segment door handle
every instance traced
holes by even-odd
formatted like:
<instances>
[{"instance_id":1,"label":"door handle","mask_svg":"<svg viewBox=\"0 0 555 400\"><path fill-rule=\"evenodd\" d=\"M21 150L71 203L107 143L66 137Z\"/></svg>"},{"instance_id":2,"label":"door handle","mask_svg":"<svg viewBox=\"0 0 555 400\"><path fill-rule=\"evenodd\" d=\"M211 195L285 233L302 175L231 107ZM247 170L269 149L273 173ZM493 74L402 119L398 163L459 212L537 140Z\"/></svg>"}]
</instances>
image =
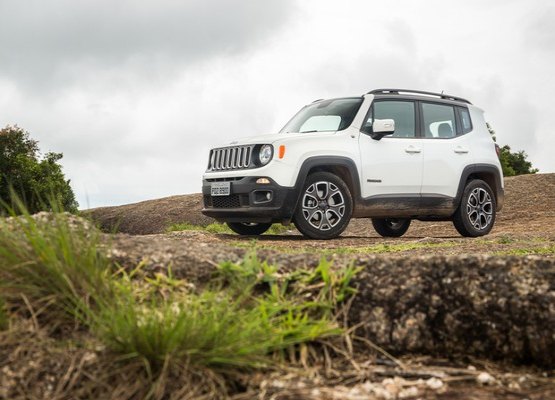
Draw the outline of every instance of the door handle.
<instances>
[{"instance_id":1,"label":"door handle","mask_svg":"<svg viewBox=\"0 0 555 400\"><path fill-rule=\"evenodd\" d=\"M405 148L405 152L411 154L420 153L421 151L421 149L411 145L409 147Z\"/></svg>"},{"instance_id":2,"label":"door handle","mask_svg":"<svg viewBox=\"0 0 555 400\"><path fill-rule=\"evenodd\" d=\"M454 149L454 151L455 153L460 154L467 154L469 151L466 147L458 146Z\"/></svg>"}]
</instances>

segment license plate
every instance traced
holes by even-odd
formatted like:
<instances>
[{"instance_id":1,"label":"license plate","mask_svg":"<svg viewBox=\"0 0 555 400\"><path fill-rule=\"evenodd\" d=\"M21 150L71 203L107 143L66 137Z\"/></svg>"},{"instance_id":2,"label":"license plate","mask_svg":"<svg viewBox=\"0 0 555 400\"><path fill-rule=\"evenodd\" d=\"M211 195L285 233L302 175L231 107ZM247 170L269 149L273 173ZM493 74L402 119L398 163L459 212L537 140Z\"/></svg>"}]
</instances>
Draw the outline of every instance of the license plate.
<instances>
[{"instance_id":1,"label":"license plate","mask_svg":"<svg viewBox=\"0 0 555 400\"><path fill-rule=\"evenodd\" d=\"M211 195L214 196L228 196L230 195L230 191L231 183L229 182L216 182L211 184Z\"/></svg>"}]
</instances>

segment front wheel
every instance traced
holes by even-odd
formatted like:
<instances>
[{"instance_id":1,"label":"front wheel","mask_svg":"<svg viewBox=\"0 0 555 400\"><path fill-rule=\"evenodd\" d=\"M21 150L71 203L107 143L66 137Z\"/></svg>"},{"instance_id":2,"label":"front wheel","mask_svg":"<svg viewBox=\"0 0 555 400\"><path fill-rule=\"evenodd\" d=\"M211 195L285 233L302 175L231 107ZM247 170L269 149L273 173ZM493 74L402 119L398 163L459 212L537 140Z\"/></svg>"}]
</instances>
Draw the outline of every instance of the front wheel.
<instances>
[{"instance_id":1,"label":"front wheel","mask_svg":"<svg viewBox=\"0 0 555 400\"><path fill-rule=\"evenodd\" d=\"M348 186L337 176L331 173L325 172L317 172L308 176L302 190L300 200L294 215L294 223L297 229L304 235L313 239L330 239L338 237L347 227L352 214L352 198Z\"/></svg>"},{"instance_id":2,"label":"front wheel","mask_svg":"<svg viewBox=\"0 0 555 400\"><path fill-rule=\"evenodd\" d=\"M476 237L488 234L491 230L494 224L496 216L496 204L494 195L489 185L485 182L481 180L472 180L466 186L463 193L460 204L453 217L453 223L458 232L463 236L468 237Z\"/></svg>"},{"instance_id":3,"label":"front wheel","mask_svg":"<svg viewBox=\"0 0 555 400\"><path fill-rule=\"evenodd\" d=\"M227 224L230 229L236 233L240 235L260 235L264 233L271 227L272 223L232 223L228 222Z\"/></svg>"},{"instance_id":4,"label":"front wheel","mask_svg":"<svg viewBox=\"0 0 555 400\"><path fill-rule=\"evenodd\" d=\"M404 219L392 218L386 219L376 218L372 218L372 222L373 226L377 233L383 237L400 237L405 234L408 229L410 225L411 221L410 219Z\"/></svg>"}]
</instances>

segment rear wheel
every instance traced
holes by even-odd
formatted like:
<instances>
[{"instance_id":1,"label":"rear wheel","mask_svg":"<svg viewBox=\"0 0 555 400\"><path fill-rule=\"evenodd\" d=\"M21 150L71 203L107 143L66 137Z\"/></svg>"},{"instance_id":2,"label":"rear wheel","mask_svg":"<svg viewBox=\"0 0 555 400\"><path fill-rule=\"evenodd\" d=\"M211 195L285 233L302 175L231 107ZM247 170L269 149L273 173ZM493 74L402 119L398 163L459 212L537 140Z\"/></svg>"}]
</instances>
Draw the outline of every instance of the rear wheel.
<instances>
[{"instance_id":1,"label":"rear wheel","mask_svg":"<svg viewBox=\"0 0 555 400\"><path fill-rule=\"evenodd\" d=\"M481 180L472 180L467 185L464 190L459 207L453 216L453 223L458 232L463 236L468 237L476 237L485 235L489 233L493 227L496 216L496 201L490 186L485 182Z\"/></svg>"},{"instance_id":2,"label":"rear wheel","mask_svg":"<svg viewBox=\"0 0 555 400\"><path fill-rule=\"evenodd\" d=\"M313 239L330 239L338 237L347 227L351 217L352 211L352 198L347 185L337 176L331 173L325 172L318 172L308 176L302 189L300 201L294 216L294 223L297 229L304 235Z\"/></svg>"},{"instance_id":3,"label":"rear wheel","mask_svg":"<svg viewBox=\"0 0 555 400\"><path fill-rule=\"evenodd\" d=\"M227 224L230 229L236 233L240 235L260 235L267 231L271 227L272 223L232 223L228 222Z\"/></svg>"},{"instance_id":4,"label":"rear wheel","mask_svg":"<svg viewBox=\"0 0 555 400\"><path fill-rule=\"evenodd\" d=\"M399 219L391 218L387 219L376 218L372 218L372 222L373 226L377 233L383 237L400 237L405 234L408 229L410 225L411 221L410 219Z\"/></svg>"}]
</instances>

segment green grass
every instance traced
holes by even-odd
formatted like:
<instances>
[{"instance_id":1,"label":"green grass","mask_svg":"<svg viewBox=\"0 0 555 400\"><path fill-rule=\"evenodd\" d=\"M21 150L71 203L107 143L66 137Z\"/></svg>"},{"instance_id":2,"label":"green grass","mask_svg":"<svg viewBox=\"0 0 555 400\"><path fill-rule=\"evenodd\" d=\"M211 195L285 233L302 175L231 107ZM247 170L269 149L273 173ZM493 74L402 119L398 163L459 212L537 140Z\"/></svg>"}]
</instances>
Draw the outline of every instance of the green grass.
<instances>
[{"instance_id":1,"label":"green grass","mask_svg":"<svg viewBox=\"0 0 555 400\"><path fill-rule=\"evenodd\" d=\"M71 319L86 320L90 311L89 303L92 298L102 295L102 291L106 289L105 280L110 268L110 263L105 254L99 250L100 237L96 230L76 222L75 217L62 213L48 214L41 219L31 217L27 212L22 216L0 221L0 288L5 299L9 302L20 302L23 298L27 308L32 306L35 312L54 314L53 320L66 320Z\"/></svg>"},{"instance_id":2,"label":"green grass","mask_svg":"<svg viewBox=\"0 0 555 400\"><path fill-rule=\"evenodd\" d=\"M355 292L349 284L357 270L353 267L336 269L323 259L314 271L302 270L281 274L277 267L260 261L252 252L240 263L222 263L217 267L213 281L200 290L192 289L188 282L173 277L170 271L154 274L143 271L141 264L131 271L121 269L106 257L106 249L98 232L73 217L60 213L38 218L25 214L20 217L0 221L0 284L2 296L16 312L12 317L30 316L39 320L40 325L52 329L64 325L64 333L76 326L80 331L89 331L96 340L127 363L139 363L144 366L154 384L164 381L163 374L176 368L197 369L208 368L217 373L227 373L237 367L250 369L275 366L275 360L314 340L343 333L333 315L337 305ZM7 318L4 307L0 307L0 323Z\"/></svg>"},{"instance_id":3,"label":"green grass","mask_svg":"<svg viewBox=\"0 0 555 400\"><path fill-rule=\"evenodd\" d=\"M212 283L199 293L182 290L167 291L165 285L184 288L179 281L170 277L159 284L156 292L137 290L137 281L126 275L118 282L117 294L107 301L99 303L100 309L93 329L110 348L131 358L139 358L147 362L150 369L157 371L170 360L179 363L209 367L222 370L228 367L254 368L273 365L275 353L316 339L343 333L334 319L333 311L338 304L354 293L349 283L357 270L352 267L334 270L324 259L314 271L298 271L287 274L279 274L277 267L260 261L252 252L240 263L225 262L219 265ZM311 290L306 287L317 287Z\"/></svg>"},{"instance_id":4,"label":"green grass","mask_svg":"<svg viewBox=\"0 0 555 400\"><path fill-rule=\"evenodd\" d=\"M506 250L498 251L493 254L497 255L518 255L516 256L525 255L555 255L555 244L550 246L540 247L526 247Z\"/></svg>"},{"instance_id":5,"label":"green grass","mask_svg":"<svg viewBox=\"0 0 555 400\"><path fill-rule=\"evenodd\" d=\"M215 222L210 224L206 226L196 225L185 222L171 225L167 228L167 232L186 231L190 230L195 231L202 231L219 234L223 233L228 234L236 234L225 224ZM271 234L277 235L282 234L286 232L292 228L279 224L273 224L266 233Z\"/></svg>"},{"instance_id":6,"label":"green grass","mask_svg":"<svg viewBox=\"0 0 555 400\"><path fill-rule=\"evenodd\" d=\"M428 243L413 243L379 244L370 246L354 247L342 246L331 248L323 248L303 247L295 248L276 245L267 245L254 239L249 242L236 241L232 242L233 246L238 247L256 249L264 249L275 250L289 254L314 253L327 257L336 254L373 254L394 253L414 250L425 249L443 248L457 246L461 244L454 242Z\"/></svg>"}]
</instances>

